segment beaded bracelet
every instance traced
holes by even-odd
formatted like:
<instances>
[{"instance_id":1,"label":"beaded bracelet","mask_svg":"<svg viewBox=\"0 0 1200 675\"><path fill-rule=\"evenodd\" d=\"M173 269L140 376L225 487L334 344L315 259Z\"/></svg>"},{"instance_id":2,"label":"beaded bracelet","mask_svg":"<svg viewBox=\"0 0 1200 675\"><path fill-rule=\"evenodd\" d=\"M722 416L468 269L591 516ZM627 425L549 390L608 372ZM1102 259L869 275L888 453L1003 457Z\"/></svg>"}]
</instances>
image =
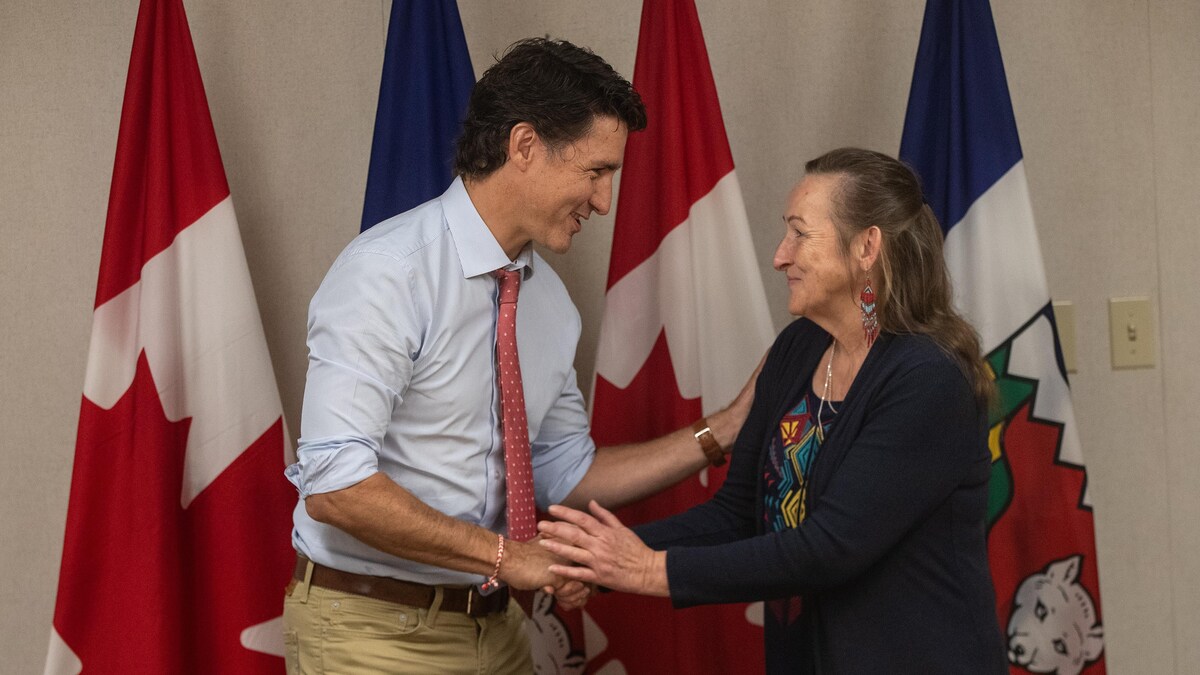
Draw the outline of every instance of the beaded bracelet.
<instances>
[{"instance_id":1,"label":"beaded bracelet","mask_svg":"<svg viewBox=\"0 0 1200 675\"><path fill-rule=\"evenodd\" d=\"M481 585L481 589L485 591L491 589L497 588L499 585L498 577L500 570L504 552L505 542L503 535L498 535L498 539L497 552L494 570L488 579Z\"/></svg>"}]
</instances>

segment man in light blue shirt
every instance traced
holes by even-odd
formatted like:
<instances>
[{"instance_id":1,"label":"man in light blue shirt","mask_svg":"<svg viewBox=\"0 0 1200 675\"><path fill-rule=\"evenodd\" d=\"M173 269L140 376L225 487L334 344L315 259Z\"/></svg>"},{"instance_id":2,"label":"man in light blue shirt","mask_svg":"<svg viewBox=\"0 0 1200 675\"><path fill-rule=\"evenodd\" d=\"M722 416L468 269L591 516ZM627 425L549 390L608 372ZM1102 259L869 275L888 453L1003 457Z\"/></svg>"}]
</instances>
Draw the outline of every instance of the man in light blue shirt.
<instances>
[{"instance_id":1,"label":"man in light blue shirt","mask_svg":"<svg viewBox=\"0 0 1200 675\"><path fill-rule=\"evenodd\" d=\"M497 269L521 272L516 331L538 507L562 503L582 508L592 499L612 508L647 496L692 475L715 457L688 428L644 444L595 449L573 366L581 320L561 281L531 245L563 253L590 214L609 212L613 175L621 165L627 134L645 128L645 111L633 87L599 57L567 42L537 39L518 42L481 78L472 95L455 163L459 176L442 196L373 227L353 241L334 263L309 306L310 357L297 462L286 473L301 495L294 516L293 544L301 557L284 607L289 672L530 672L532 668L520 610L503 590L482 595L479 585L491 576L516 589L554 591L565 606L582 604L589 589L550 574L547 566L562 561L536 543L497 539L506 532L504 449L496 366ZM749 407L749 386L731 407L712 416L706 423L719 446L729 448Z\"/></svg>"}]
</instances>

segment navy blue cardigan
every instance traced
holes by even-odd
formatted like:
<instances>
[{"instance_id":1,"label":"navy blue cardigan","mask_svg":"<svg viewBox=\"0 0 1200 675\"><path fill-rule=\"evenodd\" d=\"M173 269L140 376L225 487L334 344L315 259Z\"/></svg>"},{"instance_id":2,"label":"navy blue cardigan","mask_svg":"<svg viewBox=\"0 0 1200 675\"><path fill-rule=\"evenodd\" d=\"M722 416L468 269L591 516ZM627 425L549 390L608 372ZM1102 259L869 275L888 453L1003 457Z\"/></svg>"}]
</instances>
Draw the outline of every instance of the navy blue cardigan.
<instances>
[{"instance_id":1,"label":"navy blue cardigan","mask_svg":"<svg viewBox=\"0 0 1200 675\"><path fill-rule=\"evenodd\" d=\"M754 405L736 443L726 481L713 499L677 516L635 528L650 547L666 551L670 596L675 607L803 596L804 663L767 651L768 672L867 673L1008 673L986 554L987 487L990 468L985 412L976 404L970 384L956 363L924 335L883 335L876 342L855 379L816 458L807 495L807 517L796 529L763 534L761 469L779 421L806 389L831 336L807 319L797 320L784 330L773 345L757 383Z\"/></svg>"}]
</instances>

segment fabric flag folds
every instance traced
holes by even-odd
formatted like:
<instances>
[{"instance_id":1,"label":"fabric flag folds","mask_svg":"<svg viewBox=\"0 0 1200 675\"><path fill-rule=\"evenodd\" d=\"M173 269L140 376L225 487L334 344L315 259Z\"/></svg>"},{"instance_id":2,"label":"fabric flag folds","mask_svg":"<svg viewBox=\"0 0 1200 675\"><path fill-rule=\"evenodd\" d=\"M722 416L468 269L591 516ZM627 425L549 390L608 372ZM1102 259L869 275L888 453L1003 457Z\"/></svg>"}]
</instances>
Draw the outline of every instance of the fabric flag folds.
<instances>
[{"instance_id":1,"label":"fabric flag folds","mask_svg":"<svg viewBox=\"0 0 1200 675\"><path fill-rule=\"evenodd\" d=\"M987 0L928 0L918 51L900 153L921 175L927 199L946 231L945 253L953 279L956 303L978 330L1001 397L990 417L993 465L989 509L989 551L1001 627L1006 628L1011 672L1104 673L1103 640L1092 508L1087 489L1086 474L1033 217L1020 146L996 32Z\"/></svg>"},{"instance_id":2,"label":"fabric flag folds","mask_svg":"<svg viewBox=\"0 0 1200 675\"><path fill-rule=\"evenodd\" d=\"M140 6L122 112L98 282L55 614L45 673L277 673L283 670L282 596L294 558L288 537L295 494L283 476L286 440L281 405L186 17L180 0L143 0Z\"/></svg>"},{"instance_id":3,"label":"fabric flag folds","mask_svg":"<svg viewBox=\"0 0 1200 675\"><path fill-rule=\"evenodd\" d=\"M692 0L644 1L633 83L645 101L649 119L648 130L631 135L627 142L593 392L593 435L600 445L646 440L685 426L731 401L775 338L698 16ZM587 649L592 673L695 672L762 673L761 606L725 605L674 612L668 600L609 594L593 598L587 607ZM708 469L671 490L622 511L621 515L630 525L670 515L708 498L723 479L724 470Z\"/></svg>"},{"instance_id":4,"label":"fabric flag folds","mask_svg":"<svg viewBox=\"0 0 1200 675\"><path fill-rule=\"evenodd\" d=\"M462 118L475 80L457 6L455 0L394 0L391 10L361 226L361 231L440 195L453 180L454 144L460 131Z\"/></svg>"}]
</instances>

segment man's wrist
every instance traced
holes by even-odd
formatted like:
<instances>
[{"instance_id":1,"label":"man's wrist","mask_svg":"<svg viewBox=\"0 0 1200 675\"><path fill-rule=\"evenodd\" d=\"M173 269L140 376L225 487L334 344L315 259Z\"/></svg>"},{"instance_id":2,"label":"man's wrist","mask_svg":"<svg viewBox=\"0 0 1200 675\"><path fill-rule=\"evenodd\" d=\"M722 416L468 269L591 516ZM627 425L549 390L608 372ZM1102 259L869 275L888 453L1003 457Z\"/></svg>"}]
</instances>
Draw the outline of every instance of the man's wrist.
<instances>
[{"instance_id":1,"label":"man's wrist","mask_svg":"<svg viewBox=\"0 0 1200 675\"><path fill-rule=\"evenodd\" d=\"M726 463L726 452L714 434L707 418L702 417L693 424L691 428L692 434L700 446L704 454L712 466L719 467Z\"/></svg>"},{"instance_id":2,"label":"man's wrist","mask_svg":"<svg viewBox=\"0 0 1200 675\"><path fill-rule=\"evenodd\" d=\"M505 539L503 535L497 535L497 549L495 562L493 570L491 574L481 587L483 591L491 590L499 587L499 577L503 561L505 549Z\"/></svg>"}]
</instances>

